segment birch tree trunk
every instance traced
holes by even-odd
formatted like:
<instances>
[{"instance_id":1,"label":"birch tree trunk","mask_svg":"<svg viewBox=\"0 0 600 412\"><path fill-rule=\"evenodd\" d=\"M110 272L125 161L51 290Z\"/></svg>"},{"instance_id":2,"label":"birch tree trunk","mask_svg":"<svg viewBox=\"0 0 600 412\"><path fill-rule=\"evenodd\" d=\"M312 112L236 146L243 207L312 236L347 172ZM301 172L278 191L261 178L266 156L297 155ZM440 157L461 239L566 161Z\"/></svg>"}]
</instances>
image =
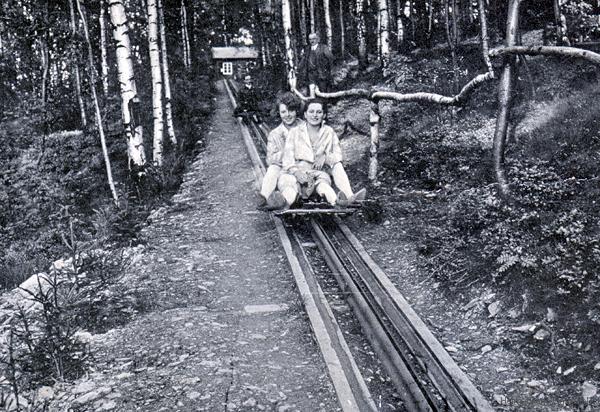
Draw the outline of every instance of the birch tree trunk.
<instances>
[{"instance_id":1,"label":"birch tree trunk","mask_svg":"<svg viewBox=\"0 0 600 412\"><path fill-rule=\"evenodd\" d=\"M315 6L314 4L315 0L309 0L310 23L310 30L311 34L316 32L315 15Z\"/></svg>"},{"instance_id":2,"label":"birch tree trunk","mask_svg":"<svg viewBox=\"0 0 600 412\"><path fill-rule=\"evenodd\" d=\"M87 119L84 101L82 96L80 75L79 66L76 58L74 58L73 63L74 82L75 82L76 97L79 105L80 111L81 124L84 129L87 125ZM76 23L74 8L73 4L73 0L69 0L70 20L70 26L72 38L75 38L76 34L77 34Z\"/></svg>"},{"instance_id":3,"label":"birch tree trunk","mask_svg":"<svg viewBox=\"0 0 600 412\"><path fill-rule=\"evenodd\" d=\"M49 54L48 47L47 43L45 39L40 39L39 41L42 73L41 87L40 98L41 96L41 101L44 106L47 99L47 88L49 68L49 58L50 60Z\"/></svg>"},{"instance_id":4,"label":"birch tree trunk","mask_svg":"<svg viewBox=\"0 0 600 412\"><path fill-rule=\"evenodd\" d=\"M493 148L494 166L500 194L505 198L509 193L509 189L505 171L505 150L511 106L513 97L514 83L514 77L516 65L516 56L506 56L499 81L498 92L498 103L499 109L497 118L493 144ZM511 0L509 4L505 42L507 47L513 46L517 44L519 24L519 10L520 0Z\"/></svg>"},{"instance_id":5,"label":"birch tree trunk","mask_svg":"<svg viewBox=\"0 0 600 412\"><path fill-rule=\"evenodd\" d=\"M379 0L380 31L381 57L381 65L383 76L387 76L388 74L389 61L390 57L389 36L389 18L387 0Z\"/></svg>"},{"instance_id":6,"label":"birch tree trunk","mask_svg":"<svg viewBox=\"0 0 600 412\"><path fill-rule=\"evenodd\" d=\"M339 12L340 34L340 52L342 59L343 60L345 56L345 29L344 8L344 4L342 0L339 0Z\"/></svg>"},{"instance_id":7,"label":"birch tree trunk","mask_svg":"<svg viewBox=\"0 0 600 412\"><path fill-rule=\"evenodd\" d=\"M79 14L83 25L84 35L87 43L88 59L88 71L90 78L90 82L95 112L95 116L100 138L102 150L106 168L107 178L112 197L117 207L119 199L114 183L112 174L111 165L106 142L98 98L96 90L96 73L94 67L94 60L92 47L90 39L87 21L83 12L80 0L76 0Z\"/></svg>"},{"instance_id":8,"label":"birch tree trunk","mask_svg":"<svg viewBox=\"0 0 600 412\"><path fill-rule=\"evenodd\" d=\"M288 83L291 90L294 90L296 87L296 71L294 63L294 54L292 45L291 32L292 27L291 24L291 18L289 0L282 0L282 20L285 39L286 55L286 63L288 71Z\"/></svg>"},{"instance_id":9,"label":"birch tree trunk","mask_svg":"<svg viewBox=\"0 0 600 412\"><path fill-rule=\"evenodd\" d=\"M396 16L397 20L396 24L397 30L397 45L399 49L404 41L404 22L402 17L404 14L404 5L401 0L397 0L396 4L397 6Z\"/></svg>"},{"instance_id":10,"label":"birch tree trunk","mask_svg":"<svg viewBox=\"0 0 600 412\"><path fill-rule=\"evenodd\" d=\"M356 21L357 33L358 54L359 62L359 69L364 70L368 65L368 59L366 39L366 28L364 8L364 4L365 0L356 0L355 7L356 5L356 15L357 23Z\"/></svg>"},{"instance_id":11,"label":"birch tree trunk","mask_svg":"<svg viewBox=\"0 0 600 412\"><path fill-rule=\"evenodd\" d=\"M461 37L460 24L461 20L459 16L459 11L460 9L457 4L457 0L452 0L452 22L453 36L455 48L460 42Z\"/></svg>"},{"instance_id":12,"label":"birch tree trunk","mask_svg":"<svg viewBox=\"0 0 600 412\"><path fill-rule=\"evenodd\" d=\"M457 93L457 69L456 46L456 30L451 30L450 15L450 0L445 0L445 26L448 45L451 54L451 58L453 70L453 93ZM452 25L455 29L456 22L455 19ZM455 13L453 10L452 14L453 18L454 18Z\"/></svg>"},{"instance_id":13,"label":"birch tree trunk","mask_svg":"<svg viewBox=\"0 0 600 412\"><path fill-rule=\"evenodd\" d=\"M307 32L307 20L306 5L305 0L299 0L300 6L300 29L301 39L300 46L305 47L306 45L308 33Z\"/></svg>"},{"instance_id":14,"label":"birch tree trunk","mask_svg":"<svg viewBox=\"0 0 600 412\"><path fill-rule=\"evenodd\" d=\"M99 20L100 36L101 58L101 74L103 90L103 93L105 97L108 95L108 89L109 85L108 80L108 67L107 52L106 29L106 7L105 0L100 0L100 11Z\"/></svg>"},{"instance_id":15,"label":"birch tree trunk","mask_svg":"<svg viewBox=\"0 0 600 412\"><path fill-rule=\"evenodd\" d=\"M434 12L433 0L428 0L427 4L428 16L428 22L427 29L428 37L431 38L433 34Z\"/></svg>"},{"instance_id":16,"label":"birch tree trunk","mask_svg":"<svg viewBox=\"0 0 600 412\"><path fill-rule=\"evenodd\" d=\"M327 40L327 44L330 50L333 50L332 31L331 17L329 0L323 0L323 7L324 19L326 31Z\"/></svg>"},{"instance_id":17,"label":"birch tree trunk","mask_svg":"<svg viewBox=\"0 0 600 412\"><path fill-rule=\"evenodd\" d=\"M128 148L129 165L130 169L132 164L138 167L144 167L146 160L143 138L143 127L140 123L139 102L135 81L133 65L131 57L131 47L128 30L128 24L124 6L122 0L108 0L111 20L113 27L113 35L116 45L116 56L122 103L122 115Z\"/></svg>"},{"instance_id":18,"label":"birch tree trunk","mask_svg":"<svg viewBox=\"0 0 600 412\"><path fill-rule=\"evenodd\" d=\"M379 10L377 12L377 31L376 29L377 37L377 59L381 59L381 14Z\"/></svg>"},{"instance_id":19,"label":"birch tree trunk","mask_svg":"<svg viewBox=\"0 0 600 412\"><path fill-rule=\"evenodd\" d=\"M486 0L478 0L479 13L481 38L482 52L484 61L487 67L489 73L494 74L493 68L489 54L489 39L487 26L486 5L485 7Z\"/></svg>"},{"instance_id":20,"label":"birch tree trunk","mask_svg":"<svg viewBox=\"0 0 600 412\"><path fill-rule=\"evenodd\" d=\"M167 48L165 28L164 17L164 12L162 2L162 0L157 0L158 14L159 18L160 40L161 47L162 69L165 103L165 111L167 127L167 133L172 144L177 144L177 139L175 133L172 110L171 97L170 76L169 72Z\"/></svg>"},{"instance_id":21,"label":"birch tree trunk","mask_svg":"<svg viewBox=\"0 0 600 412\"><path fill-rule=\"evenodd\" d=\"M182 44L184 63L184 65L188 70L191 66L191 62L190 49L188 29L187 17L187 13L184 0L181 0L181 22Z\"/></svg>"},{"instance_id":22,"label":"birch tree trunk","mask_svg":"<svg viewBox=\"0 0 600 412\"><path fill-rule=\"evenodd\" d=\"M373 100L371 103L371 107L369 119L370 127L370 155L368 177L370 181L374 183L377 179L378 161L377 157L379 145L379 127L380 121L379 104L377 100Z\"/></svg>"},{"instance_id":23,"label":"birch tree trunk","mask_svg":"<svg viewBox=\"0 0 600 412\"><path fill-rule=\"evenodd\" d=\"M163 142L164 126L163 116L162 87L162 79L160 55L158 40L158 15L157 0L147 0L148 31L149 54L151 70L152 84L153 125L153 163L158 166L162 165Z\"/></svg>"}]
</instances>

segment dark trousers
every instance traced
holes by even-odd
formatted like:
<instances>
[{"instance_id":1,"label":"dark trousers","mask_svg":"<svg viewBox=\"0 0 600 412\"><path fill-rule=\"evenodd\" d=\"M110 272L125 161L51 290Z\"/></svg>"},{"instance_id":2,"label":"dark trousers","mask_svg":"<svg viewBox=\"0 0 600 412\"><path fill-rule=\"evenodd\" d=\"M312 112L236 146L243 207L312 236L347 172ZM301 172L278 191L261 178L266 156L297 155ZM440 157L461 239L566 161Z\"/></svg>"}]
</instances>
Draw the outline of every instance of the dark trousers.
<instances>
[{"instance_id":1,"label":"dark trousers","mask_svg":"<svg viewBox=\"0 0 600 412\"><path fill-rule=\"evenodd\" d=\"M330 92L331 90L330 83L329 79L316 79L314 80L308 80L308 85L313 84L314 84L318 87L320 92Z\"/></svg>"}]
</instances>

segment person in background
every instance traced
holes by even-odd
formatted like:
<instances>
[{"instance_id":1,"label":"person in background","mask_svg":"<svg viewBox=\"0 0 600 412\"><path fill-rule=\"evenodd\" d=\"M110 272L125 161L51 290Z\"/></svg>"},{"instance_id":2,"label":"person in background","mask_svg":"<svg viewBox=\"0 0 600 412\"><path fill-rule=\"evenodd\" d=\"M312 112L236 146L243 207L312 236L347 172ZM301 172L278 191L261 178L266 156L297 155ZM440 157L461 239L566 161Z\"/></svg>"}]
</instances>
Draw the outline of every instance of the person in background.
<instances>
[{"instance_id":1,"label":"person in background","mask_svg":"<svg viewBox=\"0 0 600 412\"><path fill-rule=\"evenodd\" d=\"M262 181L259 197L259 207L269 210L281 209L285 207L286 203L285 199L280 192L275 190L282 170L282 159L284 147L290 130L304 122L296 116L300 112L301 106L300 102L290 91L280 95L276 102L276 108L281 119L281 123L269 133L267 141L267 149L266 162L268 167Z\"/></svg>"},{"instance_id":2,"label":"person in background","mask_svg":"<svg viewBox=\"0 0 600 412\"><path fill-rule=\"evenodd\" d=\"M279 178L278 187L285 199L287 207L291 206L299 197L308 198L314 191L322 197L331 205L347 206L350 204L364 200L366 195L366 189L361 189L355 194L352 190L348 177L342 164L342 153L337 134L330 126L324 124L325 106L324 102L317 98L307 101L305 108L305 122L290 130L283 152L282 163L284 171ZM332 179L339 191L337 195L332 187Z\"/></svg>"},{"instance_id":3,"label":"person in background","mask_svg":"<svg viewBox=\"0 0 600 412\"><path fill-rule=\"evenodd\" d=\"M320 92L326 92L330 91L332 80L331 71L334 59L333 55L327 46L319 43L319 35L316 33L310 33L308 37L309 44L302 57L298 66L298 70L300 77L308 83L310 96L315 97L315 86L317 86Z\"/></svg>"},{"instance_id":4,"label":"person in background","mask_svg":"<svg viewBox=\"0 0 600 412\"><path fill-rule=\"evenodd\" d=\"M256 90L253 86L252 77L249 75L245 75L243 82L243 87L239 88L237 99L237 105L233 112L234 117L238 117L244 115L254 116L257 123L261 123L261 120L258 107L258 98Z\"/></svg>"}]
</instances>

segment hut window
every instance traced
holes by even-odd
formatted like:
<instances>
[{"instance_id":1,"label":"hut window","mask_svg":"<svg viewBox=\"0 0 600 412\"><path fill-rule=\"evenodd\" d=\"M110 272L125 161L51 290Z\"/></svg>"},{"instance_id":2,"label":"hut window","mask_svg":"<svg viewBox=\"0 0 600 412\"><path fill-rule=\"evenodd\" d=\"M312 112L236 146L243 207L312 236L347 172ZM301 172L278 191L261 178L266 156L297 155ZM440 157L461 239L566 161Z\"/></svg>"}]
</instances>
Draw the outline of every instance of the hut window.
<instances>
[{"instance_id":1,"label":"hut window","mask_svg":"<svg viewBox=\"0 0 600 412\"><path fill-rule=\"evenodd\" d=\"M223 75L232 75L233 73L233 64L230 62L224 62L222 66L222 71Z\"/></svg>"}]
</instances>

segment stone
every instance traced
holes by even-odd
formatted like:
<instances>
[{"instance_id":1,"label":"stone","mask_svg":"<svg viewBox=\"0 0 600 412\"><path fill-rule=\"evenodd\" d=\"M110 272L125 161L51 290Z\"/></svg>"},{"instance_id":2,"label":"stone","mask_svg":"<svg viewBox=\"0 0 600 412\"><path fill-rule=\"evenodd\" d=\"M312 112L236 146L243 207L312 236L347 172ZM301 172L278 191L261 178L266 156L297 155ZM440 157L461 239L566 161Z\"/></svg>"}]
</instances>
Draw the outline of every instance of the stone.
<instances>
[{"instance_id":1,"label":"stone","mask_svg":"<svg viewBox=\"0 0 600 412\"><path fill-rule=\"evenodd\" d=\"M493 350L494 349L490 346L492 345L486 345L481 348L481 352L484 354Z\"/></svg>"},{"instance_id":2,"label":"stone","mask_svg":"<svg viewBox=\"0 0 600 412\"><path fill-rule=\"evenodd\" d=\"M53 398L55 393L53 388L49 386L41 386L37 391L37 399L43 402Z\"/></svg>"},{"instance_id":3,"label":"stone","mask_svg":"<svg viewBox=\"0 0 600 412\"><path fill-rule=\"evenodd\" d=\"M98 390L94 390L94 391L89 392L75 399L74 402L75 404L82 405L93 401L97 399L101 394Z\"/></svg>"},{"instance_id":4,"label":"stone","mask_svg":"<svg viewBox=\"0 0 600 412\"><path fill-rule=\"evenodd\" d=\"M597 386L593 383L589 381L585 381L582 385L582 395L584 399L585 402L589 402L591 399L597 395Z\"/></svg>"},{"instance_id":5,"label":"stone","mask_svg":"<svg viewBox=\"0 0 600 412\"><path fill-rule=\"evenodd\" d=\"M92 391L96 386L95 382L87 380L89 381L80 382L77 386L76 385L72 391L73 394L80 394Z\"/></svg>"},{"instance_id":6,"label":"stone","mask_svg":"<svg viewBox=\"0 0 600 412\"><path fill-rule=\"evenodd\" d=\"M557 317L556 311L555 310L551 308L547 308L546 320L549 322L553 322L556 321Z\"/></svg>"},{"instance_id":7,"label":"stone","mask_svg":"<svg viewBox=\"0 0 600 412\"><path fill-rule=\"evenodd\" d=\"M534 332L536 328L536 325L534 324L525 324L520 326L514 327L512 327L511 330L519 332L526 332L524 333L530 332Z\"/></svg>"},{"instance_id":8,"label":"stone","mask_svg":"<svg viewBox=\"0 0 600 412\"><path fill-rule=\"evenodd\" d=\"M494 394L493 397L495 403L499 405L507 405L508 401L507 397L505 395L501 394Z\"/></svg>"},{"instance_id":9,"label":"stone","mask_svg":"<svg viewBox=\"0 0 600 412\"><path fill-rule=\"evenodd\" d=\"M487 309L489 313L489 317L491 318L496 316L499 313L500 309L500 301L494 301L494 302L488 305Z\"/></svg>"},{"instance_id":10,"label":"stone","mask_svg":"<svg viewBox=\"0 0 600 412\"><path fill-rule=\"evenodd\" d=\"M94 410L97 411L110 411L115 409L117 405L115 401L114 400L110 400L106 401L100 400L94 404Z\"/></svg>"},{"instance_id":11,"label":"stone","mask_svg":"<svg viewBox=\"0 0 600 412\"><path fill-rule=\"evenodd\" d=\"M257 401L253 398L250 398L243 402L242 406L247 407L254 407L257 405Z\"/></svg>"},{"instance_id":12,"label":"stone","mask_svg":"<svg viewBox=\"0 0 600 412\"><path fill-rule=\"evenodd\" d=\"M263 305L246 305L244 308L244 312L248 314L255 314L268 313L288 310L288 304L265 304Z\"/></svg>"},{"instance_id":13,"label":"stone","mask_svg":"<svg viewBox=\"0 0 600 412\"><path fill-rule=\"evenodd\" d=\"M539 329L534 335L534 339L539 340L544 340L548 337L550 336L550 332L545 329L541 328L543 329Z\"/></svg>"}]
</instances>

